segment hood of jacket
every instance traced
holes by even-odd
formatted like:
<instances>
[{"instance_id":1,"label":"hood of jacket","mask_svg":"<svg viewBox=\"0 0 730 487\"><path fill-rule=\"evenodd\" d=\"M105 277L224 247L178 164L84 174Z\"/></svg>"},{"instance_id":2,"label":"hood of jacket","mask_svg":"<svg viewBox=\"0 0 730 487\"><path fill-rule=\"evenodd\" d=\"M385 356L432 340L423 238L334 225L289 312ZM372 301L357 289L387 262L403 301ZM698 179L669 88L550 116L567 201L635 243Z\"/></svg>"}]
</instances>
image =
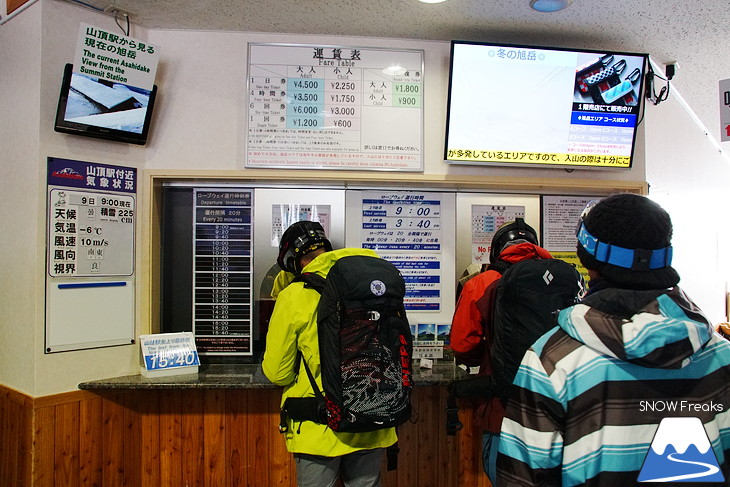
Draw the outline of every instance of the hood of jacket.
<instances>
[{"instance_id":1,"label":"hood of jacket","mask_svg":"<svg viewBox=\"0 0 730 487\"><path fill-rule=\"evenodd\" d=\"M702 349L712 337L713 328L701 311L679 287L670 289L641 291L612 288L603 289L588 296L579 304L562 310L559 315L559 325L568 335L600 353L644 367L674 369L683 367L690 363L692 356Z\"/></svg>"},{"instance_id":2,"label":"hood of jacket","mask_svg":"<svg viewBox=\"0 0 730 487\"><path fill-rule=\"evenodd\" d=\"M350 248L343 248L320 254L302 269L302 273L317 273L324 277L326 277L330 269L336 261L343 257L355 255L362 255L366 256L379 257L372 249Z\"/></svg>"},{"instance_id":3,"label":"hood of jacket","mask_svg":"<svg viewBox=\"0 0 730 487\"><path fill-rule=\"evenodd\" d=\"M525 260L538 258L547 259L552 258L552 255L546 249L528 242L524 242L519 244L509 246L503 249L499 256L499 259L513 264Z\"/></svg>"}]
</instances>

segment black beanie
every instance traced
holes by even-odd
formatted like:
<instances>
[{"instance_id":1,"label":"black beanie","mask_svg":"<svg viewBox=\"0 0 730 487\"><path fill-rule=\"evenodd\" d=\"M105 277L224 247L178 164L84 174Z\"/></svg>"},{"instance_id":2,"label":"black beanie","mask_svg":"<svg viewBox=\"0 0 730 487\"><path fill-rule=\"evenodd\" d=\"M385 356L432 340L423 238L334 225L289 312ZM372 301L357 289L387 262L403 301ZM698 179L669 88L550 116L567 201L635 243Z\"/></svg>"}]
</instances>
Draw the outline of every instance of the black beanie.
<instances>
[{"instance_id":1,"label":"black beanie","mask_svg":"<svg viewBox=\"0 0 730 487\"><path fill-rule=\"evenodd\" d=\"M582 223L586 230L600 242L627 249L640 250L650 250L663 249L671 246L672 226L669 214L656 203L646 197L634 194L619 194L602 199L584 216ZM632 289L661 289L676 286L680 279L678 273L669 265L653 269L632 269L599 261L584 248L580 241L577 246L577 254L582 264L588 269L597 270L604 279L617 286Z\"/></svg>"}]
</instances>

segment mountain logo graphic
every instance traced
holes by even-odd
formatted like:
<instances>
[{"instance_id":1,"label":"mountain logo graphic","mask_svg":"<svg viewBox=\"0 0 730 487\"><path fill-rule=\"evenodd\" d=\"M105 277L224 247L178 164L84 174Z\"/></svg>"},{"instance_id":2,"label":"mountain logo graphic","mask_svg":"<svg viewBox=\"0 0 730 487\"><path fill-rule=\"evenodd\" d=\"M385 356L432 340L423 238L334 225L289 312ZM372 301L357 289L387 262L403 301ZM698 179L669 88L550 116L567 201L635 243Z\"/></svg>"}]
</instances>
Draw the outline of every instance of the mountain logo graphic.
<instances>
[{"instance_id":1,"label":"mountain logo graphic","mask_svg":"<svg viewBox=\"0 0 730 487\"><path fill-rule=\"evenodd\" d=\"M704 427L699 418L693 417L671 417L662 419L656 432L638 477L638 482L725 482L724 478Z\"/></svg>"}]
</instances>

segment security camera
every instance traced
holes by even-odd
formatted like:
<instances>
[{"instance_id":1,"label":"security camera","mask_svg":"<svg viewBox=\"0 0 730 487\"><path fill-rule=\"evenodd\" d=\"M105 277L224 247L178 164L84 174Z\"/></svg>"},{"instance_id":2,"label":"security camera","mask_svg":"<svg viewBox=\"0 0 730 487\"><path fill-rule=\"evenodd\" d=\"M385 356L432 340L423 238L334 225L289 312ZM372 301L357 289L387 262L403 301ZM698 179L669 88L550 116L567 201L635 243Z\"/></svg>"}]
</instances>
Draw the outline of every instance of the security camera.
<instances>
[{"instance_id":1,"label":"security camera","mask_svg":"<svg viewBox=\"0 0 730 487\"><path fill-rule=\"evenodd\" d=\"M665 65L665 73L667 80L671 80L674 76L679 68L679 66L678 62L671 62L666 64Z\"/></svg>"}]
</instances>

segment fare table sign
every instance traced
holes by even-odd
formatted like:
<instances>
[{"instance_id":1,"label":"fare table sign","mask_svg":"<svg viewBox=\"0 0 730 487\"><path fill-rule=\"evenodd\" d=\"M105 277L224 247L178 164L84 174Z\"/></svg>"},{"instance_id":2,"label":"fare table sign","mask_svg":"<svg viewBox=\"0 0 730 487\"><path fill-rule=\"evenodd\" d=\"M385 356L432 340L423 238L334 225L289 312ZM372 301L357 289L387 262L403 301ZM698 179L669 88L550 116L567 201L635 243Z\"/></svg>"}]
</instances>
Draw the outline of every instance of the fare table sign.
<instances>
[{"instance_id":1,"label":"fare table sign","mask_svg":"<svg viewBox=\"0 0 730 487\"><path fill-rule=\"evenodd\" d=\"M264 167L423 171L423 51L310 45L250 44L248 55L248 118L247 167Z\"/></svg>"},{"instance_id":2,"label":"fare table sign","mask_svg":"<svg viewBox=\"0 0 730 487\"><path fill-rule=\"evenodd\" d=\"M471 211L472 235L472 263L485 264L489 262L489 255L491 251L491 241L498 229L504 224L514 220L519 217L525 218L525 207L517 205L472 205Z\"/></svg>"}]
</instances>

